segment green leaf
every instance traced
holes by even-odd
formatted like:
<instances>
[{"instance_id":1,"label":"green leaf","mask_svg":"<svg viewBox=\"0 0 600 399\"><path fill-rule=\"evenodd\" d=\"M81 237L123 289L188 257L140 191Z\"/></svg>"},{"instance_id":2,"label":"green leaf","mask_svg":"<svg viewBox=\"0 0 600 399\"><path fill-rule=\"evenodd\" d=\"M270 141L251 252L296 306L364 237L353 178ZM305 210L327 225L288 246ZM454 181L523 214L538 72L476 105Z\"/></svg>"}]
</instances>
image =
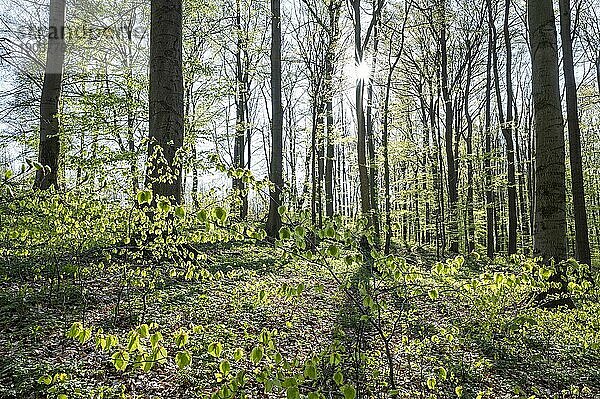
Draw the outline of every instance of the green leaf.
<instances>
[{"instance_id":1,"label":"green leaf","mask_svg":"<svg viewBox=\"0 0 600 399\"><path fill-rule=\"evenodd\" d=\"M175 344L180 348L184 346L188 343L189 339L189 335L186 331L182 330L180 330L175 336Z\"/></svg>"},{"instance_id":2,"label":"green leaf","mask_svg":"<svg viewBox=\"0 0 600 399\"><path fill-rule=\"evenodd\" d=\"M258 296L259 302L265 302L266 298L267 298L267 294L265 290L263 289L259 291L259 295Z\"/></svg>"},{"instance_id":3,"label":"green leaf","mask_svg":"<svg viewBox=\"0 0 600 399\"><path fill-rule=\"evenodd\" d=\"M347 384L342 387L341 390L343 394L345 399L355 399L356 397L356 391L354 387L350 385Z\"/></svg>"},{"instance_id":4,"label":"green leaf","mask_svg":"<svg viewBox=\"0 0 600 399\"><path fill-rule=\"evenodd\" d=\"M539 276L544 280L549 280L553 273L553 270L548 268L540 267L539 272Z\"/></svg>"},{"instance_id":5,"label":"green leaf","mask_svg":"<svg viewBox=\"0 0 600 399\"><path fill-rule=\"evenodd\" d=\"M159 341L161 341L163 337L159 330L155 332L155 333L151 335L150 340L152 347L155 347Z\"/></svg>"},{"instance_id":6,"label":"green leaf","mask_svg":"<svg viewBox=\"0 0 600 399\"><path fill-rule=\"evenodd\" d=\"M82 329L79 334L78 339L82 344L88 341L91 337L91 328L86 328L88 329Z\"/></svg>"},{"instance_id":7,"label":"green leaf","mask_svg":"<svg viewBox=\"0 0 600 399\"><path fill-rule=\"evenodd\" d=\"M437 373L439 377L442 381L445 381L447 378L447 372L445 368L443 367L439 367Z\"/></svg>"},{"instance_id":8,"label":"green leaf","mask_svg":"<svg viewBox=\"0 0 600 399\"><path fill-rule=\"evenodd\" d=\"M176 207L175 208L174 212L177 217L182 219L184 218L186 213L185 208L185 207L181 205Z\"/></svg>"},{"instance_id":9,"label":"green leaf","mask_svg":"<svg viewBox=\"0 0 600 399\"><path fill-rule=\"evenodd\" d=\"M227 217L227 212L224 208L220 207L216 207L213 211L213 214L215 218L216 219L222 223L223 223L226 221Z\"/></svg>"},{"instance_id":10,"label":"green leaf","mask_svg":"<svg viewBox=\"0 0 600 399\"><path fill-rule=\"evenodd\" d=\"M167 352L165 348L161 346L158 346L155 351L155 353L154 357L156 361L158 361L159 364L164 364L167 360Z\"/></svg>"},{"instance_id":11,"label":"green leaf","mask_svg":"<svg viewBox=\"0 0 600 399\"><path fill-rule=\"evenodd\" d=\"M52 378L48 375L44 375L38 379L38 383L46 385L50 385L52 382Z\"/></svg>"},{"instance_id":12,"label":"green leaf","mask_svg":"<svg viewBox=\"0 0 600 399\"><path fill-rule=\"evenodd\" d=\"M230 364L227 360L224 360L220 363L219 368L220 371L223 376L227 376L229 373L231 369Z\"/></svg>"},{"instance_id":13,"label":"green leaf","mask_svg":"<svg viewBox=\"0 0 600 399\"><path fill-rule=\"evenodd\" d=\"M241 348L237 348L234 352L234 360L239 361L244 357L244 350Z\"/></svg>"},{"instance_id":14,"label":"green leaf","mask_svg":"<svg viewBox=\"0 0 600 399\"><path fill-rule=\"evenodd\" d=\"M297 247L301 250L305 250L306 248L306 241L303 239L296 238L295 242Z\"/></svg>"},{"instance_id":15,"label":"green leaf","mask_svg":"<svg viewBox=\"0 0 600 399\"><path fill-rule=\"evenodd\" d=\"M221 343L217 342L212 342L212 343L208 345L208 353L212 356L216 358L219 358L222 352L223 348Z\"/></svg>"},{"instance_id":16,"label":"green leaf","mask_svg":"<svg viewBox=\"0 0 600 399\"><path fill-rule=\"evenodd\" d=\"M263 346L258 345L252 350L250 358L251 360L254 364L258 364L262 359L264 355L264 351L262 347Z\"/></svg>"},{"instance_id":17,"label":"green leaf","mask_svg":"<svg viewBox=\"0 0 600 399\"><path fill-rule=\"evenodd\" d=\"M161 212L168 213L171 207L170 201L167 199L161 199L158 203L158 208Z\"/></svg>"},{"instance_id":18,"label":"green leaf","mask_svg":"<svg viewBox=\"0 0 600 399\"><path fill-rule=\"evenodd\" d=\"M122 350L121 351L115 352L111 357L113 364L118 371L124 371L126 368L128 364L129 360L129 352Z\"/></svg>"},{"instance_id":19,"label":"green leaf","mask_svg":"<svg viewBox=\"0 0 600 399\"><path fill-rule=\"evenodd\" d=\"M65 394L59 394L58 396L57 394L57 399L68 399L68 396Z\"/></svg>"},{"instance_id":20,"label":"green leaf","mask_svg":"<svg viewBox=\"0 0 600 399\"><path fill-rule=\"evenodd\" d=\"M141 367L144 372L147 372L151 370L154 364L154 362L152 358L145 355L142 358L142 362Z\"/></svg>"},{"instance_id":21,"label":"green leaf","mask_svg":"<svg viewBox=\"0 0 600 399\"><path fill-rule=\"evenodd\" d=\"M149 328L147 324L142 324L138 329L139 336L142 338L147 338L149 334Z\"/></svg>"},{"instance_id":22,"label":"green leaf","mask_svg":"<svg viewBox=\"0 0 600 399\"><path fill-rule=\"evenodd\" d=\"M306 235L306 229L302 226L296 226L294 233L298 239L304 239Z\"/></svg>"},{"instance_id":23,"label":"green leaf","mask_svg":"<svg viewBox=\"0 0 600 399\"><path fill-rule=\"evenodd\" d=\"M139 334L136 332L132 332L130 336L127 348L128 351L132 352L139 348Z\"/></svg>"},{"instance_id":24,"label":"green leaf","mask_svg":"<svg viewBox=\"0 0 600 399\"><path fill-rule=\"evenodd\" d=\"M461 398L463 394L463 387L461 386L456 386L455 389L455 393L459 399L460 398Z\"/></svg>"},{"instance_id":25,"label":"green leaf","mask_svg":"<svg viewBox=\"0 0 600 399\"><path fill-rule=\"evenodd\" d=\"M330 355L329 360L330 365L336 365L340 363L341 361L341 356L339 353L335 352Z\"/></svg>"},{"instance_id":26,"label":"green leaf","mask_svg":"<svg viewBox=\"0 0 600 399\"><path fill-rule=\"evenodd\" d=\"M279 236L281 240L286 240L291 238L291 233L288 227L282 227L279 231Z\"/></svg>"},{"instance_id":27,"label":"green leaf","mask_svg":"<svg viewBox=\"0 0 600 399\"><path fill-rule=\"evenodd\" d=\"M334 375L333 378L335 382L338 386L342 385L343 383L344 378L342 373L338 370Z\"/></svg>"},{"instance_id":28,"label":"green leaf","mask_svg":"<svg viewBox=\"0 0 600 399\"><path fill-rule=\"evenodd\" d=\"M286 398L289 399L299 399L300 397L300 395L299 390L297 386L293 386L286 389Z\"/></svg>"},{"instance_id":29,"label":"green leaf","mask_svg":"<svg viewBox=\"0 0 600 399\"><path fill-rule=\"evenodd\" d=\"M327 251L328 255L332 256L337 258L339 256L340 252L339 247L333 244L329 246Z\"/></svg>"},{"instance_id":30,"label":"green leaf","mask_svg":"<svg viewBox=\"0 0 600 399\"><path fill-rule=\"evenodd\" d=\"M198 217L201 222L206 222L208 219L208 212L204 209L203 209L198 213Z\"/></svg>"},{"instance_id":31,"label":"green leaf","mask_svg":"<svg viewBox=\"0 0 600 399\"><path fill-rule=\"evenodd\" d=\"M335 230L332 226L328 226L325 230L324 232L326 237L332 238L335 237Z\"/></svg>"},{"instance_id":32,"label":"green leaf","mask_svg":"<svg viewBox=\"0 0 600 399\"><path fill-rule=\"evenodd\" d=\"M79 335L82 329L83 329L82 324L81 322L74 322L71 327L67 334L67 337L70 338L75 338L79 337Z\"/></svg>"},{"instance_id":33,"label":"green leaf","mask_svg":"<svg viewBox=\"0 0 600 399\"><path fill-rule=\"evenodd\" d=\"M190 352L186 350L187 351L181 351L176 354L175 361L179 369L182 369L191 364L191 354Z\"/></svg>"},{"instance_id":34,"label":"green leaf","mask_svg":"<svg viewBox=\"0 0 600 399\"><path fill-rule=\"evenodd\" d=\"M436 386L436 379L433 377L431 377L427 379L427 386L430 390L434 390Z\"/></svg>"},{"instance_id":35,"label":"green leaf","mask_svg":"<svg viewBox=\"0 0 600 399\"><path fill-rule=\"evenodd\" d=\"M439 295L438 290L434 289L428 291L428 296L433 300L437 299Z\"/></svg>"},{"instance_id":36,"label":"green leaf","mask_svg":"<svg viewBox=\"0 0 600 399\"><path fill-rule=\"evenodd\" d=\"M137 200L140 205L145 203L150 204L152 201L152 191L148 190L142 190L137 193Z\"/></svg>"},{"instance_id":37,"label":"green leaf","mask_svg":"<svg viewBox=\"0 0 600 399\"><path fill-rule=\"evenodd\" d=\"M304 376L309 379L315 380L317 378L317 374L316 367L312 364L307 364L305 367L304 372Z\"/></svg>"},{"instance_id":38,"label":"green leaf","mask_svg":"<svg viewBox=\"0 0 600 399\"><path fill-rule=\"evenodd\" d=\"M287 211L287 207L284 205L282 205L278 207L278 212L280 216L284 216L284 215Z\"/></svg>"}]
</instances>

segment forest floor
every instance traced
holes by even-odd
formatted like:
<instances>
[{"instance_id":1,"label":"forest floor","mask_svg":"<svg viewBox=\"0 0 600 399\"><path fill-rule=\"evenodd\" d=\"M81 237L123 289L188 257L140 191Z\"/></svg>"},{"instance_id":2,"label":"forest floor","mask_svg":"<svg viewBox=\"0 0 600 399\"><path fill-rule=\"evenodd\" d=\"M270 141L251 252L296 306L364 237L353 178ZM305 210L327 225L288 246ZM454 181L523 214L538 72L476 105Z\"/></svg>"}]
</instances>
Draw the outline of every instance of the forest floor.
<instances>
[{"instance_id":1,"label":"forest floor","mask_svg":"<svg viewBox=\"0 0 600 399\"><path fill-rule=\"evenodd\" d=\"M229 356L238 347L250 353L263 329L273 333L275 345L285 359L305 359L313 355L340 353L341 363L323 361L319 369L319 378L300 387L301 394L317 388L326 397L343 397L333 377L340 369L345 381L357 388L357 398L385 397L389 387L381 340L359 313L329 270L307 262L283 260L280 253L269 246L253 244L222 244L203 249L206 276L197 280L169 276L168 271L152 281L153 285L123 284L121 265L128 263L123 259L112 259L104 270L89 273L87 278L68 278L51 282L27 272L45 260L6 260L0 267L0 392L0 398L72 398L76 397L179 398L206 397L220 386L218 371L221 356L216 357L205 348L217 341ZM535 314L539 322L518 337L476 324L460 305L441 303L434 306L423 301L407 318L400 319L400 333L389 339L395 359L395 380L400 397L445 398L527 398L531 397L600 398L600 357L597 348L580 350L581 342L598 340L598 307ZM140 324L155 322L167 340L183 328L191 334L186 348L192 353L192 365L180 371L172 360L146 371L136 370L117 371L111 361L111 355L96 348L93 337L98 328L126 340L127 333ZM91 339L83 344L65 336L76 320L94 328ZM336 277L354 282L369 279L357 266L338 264L335 269ZM424 250L406 250L404 255L408 261L428 269L436 260ZM248 397L286 397L285 393L266 395L253 379L248 385ZM255 367L251 362L240 361L235 367L254 373ZM431 379L441 363L445 366L443 378ZM167 271L173 266L165 263L153 267ZM471 326L468 334L461 332L462 326ZM170 353L178 350L171 345L167 349ZM577 333L577 339L563 335Z\"/></svg>"}]
</instances>

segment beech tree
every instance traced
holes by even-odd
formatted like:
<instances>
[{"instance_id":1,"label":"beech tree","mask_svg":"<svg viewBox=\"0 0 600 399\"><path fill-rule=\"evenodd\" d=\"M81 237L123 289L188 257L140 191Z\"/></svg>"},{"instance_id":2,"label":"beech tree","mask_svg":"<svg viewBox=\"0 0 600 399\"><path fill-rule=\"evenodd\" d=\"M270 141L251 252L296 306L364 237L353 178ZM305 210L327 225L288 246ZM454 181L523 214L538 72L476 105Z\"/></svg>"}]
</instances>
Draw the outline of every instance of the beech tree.
<instances>
[{"instance_id":1,"label":"beech tree","mask_svg":"<svg viewBox=\"0 0 600 399\"><path fill-rule=\"evenodd\" d=\"M528 4L528 22L532 70L532 90L535 125L535 210L534 253L542 257L545 262L566 260L566 220L565 143L563 128L563 119L560 96L557 36L552 0L530 0ZM562 277L559 272L558 278Z\"/></svg>"},{"instance_id":2,"label":"beech tree","mask_svg":"<svg viewBox=\"0 0 600 399\"><path fill-rule=\"evenodd\" d=\"M577 90L573 61L573 56L571 26L571 0L559 0L560 16L560 32L563 58L562 62L565 81L569 154L571 177L571 188L573 200L576 252L577 259L582 263L591 265L591 258L585 196L581 147L581 135L578 109Z\"/></svg>"},{"instance_id":3,"label":"beech tree","mask_svg":"<svg viewBox=\"0 0 600 399\"><path fill-rule=\"evenodd\" d=\"M34 187L43 190L58 186L58 177L60 145L59 106L60 102L64 60L65 56L65 0L51 0L50 5L47 54L40 105L40 115L38 161L41 166L36 172Z\"/></svg>"},{"instance_id":4,"label":"beech tree","mask_svg":"<svg viewBox=\"0 0 600 399\"><path fill-rule=\"evenodd\" d=\"M281 216L279 212L279 208L281 204L283 185L283 116L282 99L281 76L281 13L279 0L271 0L271 107L272 111L271 132L271 155L269 177L273 187L270 191L268 218L266 226L266 230L269 237L277 237L281 224Z\"/></svg>"},{"instance_id":5,"label":"beech tree","mask_svg":"<svg viewBox=\"0 0 600 399\"><path fill-rule=\"evenodd\" d=\"M184 103L182 61L182 0L151 0L150 67L149 116L148 164L146 184L151 188L155 196L168 197L178 204L182 202L182 163L180 151L183 145L184 125Z\"/></svg>"}]
</instances>

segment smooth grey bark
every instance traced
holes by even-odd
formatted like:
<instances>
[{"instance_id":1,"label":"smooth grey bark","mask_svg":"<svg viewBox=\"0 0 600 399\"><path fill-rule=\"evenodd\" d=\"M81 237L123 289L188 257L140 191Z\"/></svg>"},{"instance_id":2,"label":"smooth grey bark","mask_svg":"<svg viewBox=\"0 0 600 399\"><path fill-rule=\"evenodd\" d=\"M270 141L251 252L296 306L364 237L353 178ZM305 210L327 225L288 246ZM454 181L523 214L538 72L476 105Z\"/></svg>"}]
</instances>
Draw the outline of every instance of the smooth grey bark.
<instances>
[{"instance_id":1,"label":"smooth grey bark","mask_svg":"<svg viewBox=\"0 0 600 399\"><path fill-rule=\"evenodd\" d=\"M466 143L467 157L467 191L466 208L467 212L466 219L466 248L469 253L475 250L475 219L474 215L473 164L473 119L470 112L470 95L472 79L473 63L473 59L472 48L469 41L467 41L467 54L468 60L464 99L464 109L467 126L467 134L465 139Z\"/></svg>"},{"instance_id":2,"label":"smooth grey bark","mask_svg":"<svg viewBox=\"0 0 600 399\"><path fill-rule=\"evenodd\" d=\"M581 136L578 111L577 89L574 71L571 32L571 19L570 0L559 0L562 51L563 55L563 70L565 81L568 134L569 140L569 154L571 174L571 186L573 201L575 233L576 249L576 256L578 261L584 264L591 265L591 258L585 197L581 147Z\"/></svg>"},{"instance_id":3,"label":"smooth grey bark","mask_svg":"<svg viewBox=\"0 0 600 399\"><path fill-rule=\"evenodd\" d=\"M236 120L234 144L234 168L243 169L246 167L245 154L245 145L247 124L246 117L247 98L246 91L247 85L245 79L244 67L246 64L243 59L244 49L245 44L242 32L240 0L236 0L236 31L237 35L236 52L236 97L235 101L236 107ZM239 210L239 215L241 219L245 219L248 212L248 198L245 189L245 184L241 177L234 177L232 180L232 188L238 191L239 198L241 203Z\"/></svg>"},{"instance_id":4,"label":"smooth grey bark","mask_svg":"<svg viewBox=\"0 0 600 399\"><path fill-rule=\"evenodd\" d=\"M446 22L442 22L440 33L441 86L442 96L444 101L445 119L445 128L444 132L447 169L448 192L449 208L448 231L450 239L450 251L456 253L459 251L458 232L458 176L456 168L456 161L453 147L454 141L453 127L454 121L454 115L453 104L451 96L448 68L447 31ZM445 14L445 3L442 3L442 10L444 16Z\"/></svg>"},{"instance_id":5,"label":"smooth grey bark","mask_svg":"<svg viewBox=\"0 0 600 399\"><path fill-rule=\"evenodd\" d=\"M340 1L330 0L328 4L329 23L327 30L329 38L327 46L325 62L325 79L326 111L326 130L327 134L325 176L325 204L326 216L332 217L334 213L334 181L333 177L334 171L335 142L333 108L333 79L335 71L335 51L338 44L339 32L339 22L341 3Z\"/></svg>"},{"instance_id":6,"label":"smooth grey bark","mask_svg":"<svg viewBox=\"0 0 600 399\"><path fill-rule=\"evenodd\" d=\"M513 135L514 128L513 109L514 95L512 81L512 48L509 23L511 0L505 0L504 21L503 29L505 45L506 55L506 119L504 119L499 89L499 81L497 73L497 64L495 61L496 83L496 88L502 128L502 133L505 140L506 148L508 186L507 190L508 198L508 254L516 254L517 250L517 200L516 181L515 158L515 149Z\"/></svg>"},{"instance_id":7,"label":"smooth grey bark","mask_svg":"<svg viewBox=\"0 0 600 399\"><path fill-rule=\"evenodd\" d=\"M270 191L269 211L266 226L266 231L269 236L273 238L277 237L282 222L278 209L281 204L281 198L283 187L283 115L281 85L281 25L280 0L271 0L271 52L270 56L271 66L271 92L272 120L271 132L272 136L270 171L269 176L270 180L273 184L273 188Z\"/></svg>"},{"instance_id":8,"label":"smooth grey bark","mask_svg":"<svg viewBox=\"0 0 600 399\"><path fill-rule=\"evenodd\" d=\"M491 77L493 53L495 47L494 32L494 21L491 6L491 0L487 0L486 4L488 16L488 45L486 69L485 108L485 119L484 123L485 145L484 165L485 179L485 192L486 214L486 248L488 258L492 259L495 253L496 239L496 231L494 210L495 206L492 178L492 169L491 165L492 147L491 118L491 89L492 75Z\"/></svg>"},{"instance_id":9,"label":"smooth grey bark","mask_svg":"<svg viewBox=\"0 0 600 399\"><path fill-rule=\"evenodd\" d=\"M364 215L369 215L371 206L368 168L366 150L366 127L364 109L364 81L361 79L357 79L355 93L355 99L357 123L357 146L358 162L361 211ZM361 26L361 0L353 0L352 4L353 8L354 24L355 58L355 62L357 66L362 64L364 50L362 41Z\"/></svg>"},{"instance_id":10,"label":"smooth grey bark","mask_svg":"<svg viewBox=\"0 0 600 399\"><path fill-rule=\"evenodd\" d=\"M566 258L566 212L565 165L565 145L559 83L557 36L552 0L529 0L527 3L530 47L532 66L532 90L535 126L535 211L534 234L534 255L542 257L545 262L552 260L559 262Z\"/></svg>"},{"instance_id":11,"label":"smooth grey bark","mask_svg":"<svg viewBox=\"0 0 600 399\"><path fill-rule=\"evenodd\" d=\"M378 30L379 18L375 15L374 35L371 73L367 86L367 99L366 122L366 140L369 159L369 174L370 208L372 212L372 223L374 227L375 239L377 243L380 238L380 225L378 195L378 173L376 164L375 135L373 112L374 90L373 88L377 64L377 60L379 39ZM373 8L376 9L376 1L372 0Z\"/></svg>"},{"instance_id":12,"label":"smooth grey bark","mask_svg":"<svg viewBox=\"0 0 600 399\"><path fill-rule=\"evenodd\" d=\"M184 126L184 100L182 66L182 0L151 0L150 67L149 113L149 131L148 154L149 165L147 170L146 185L151 187L154 195L168 197L178 204L182 202L182 166L179 152L183 146Z\"/></svg>"},{"instance_id":13,"label":"smooth grey bark","mask_svg":"<svg viewBox=\"0 0 600 399\"><path fill-rule=\"evenodd\" d=\"M43 166L35 172L34 188L45 190L58 184L58 173L60 149L59 127L59 109L65 52L65 0L51 0L50 5L48 32L48 45L43 85L40 103L40 138L38 152L38 162Z\"/></svg>"}]
</instances>

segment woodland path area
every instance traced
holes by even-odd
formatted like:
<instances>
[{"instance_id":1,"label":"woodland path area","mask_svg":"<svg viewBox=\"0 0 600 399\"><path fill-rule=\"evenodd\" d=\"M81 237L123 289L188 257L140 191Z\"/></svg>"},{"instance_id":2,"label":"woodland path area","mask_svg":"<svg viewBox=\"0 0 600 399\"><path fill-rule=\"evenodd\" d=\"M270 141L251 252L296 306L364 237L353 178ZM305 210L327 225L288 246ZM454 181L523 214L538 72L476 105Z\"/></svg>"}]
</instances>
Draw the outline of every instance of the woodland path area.
<instances>
[{"instance_id":1,"label":"woodland path area","mask_svg":"<svg viewBox=\"0 0 600 399\"><path fill-rule=\"evenodd\" d=\"M389 383L381 339L328 271L320 266L296 260L285 260L267 244L230 243L203 248L201 262L206 267L199 278L158 277L153 288L137 286L132 279L125 288L114 271L127 264L127 258L113 258L106 269L80 279L69 278L50 285L25 271L32 269L28 259L4 261L2 265L7 277L1 284L0 303L0 347L3 355L0 361L0 398L29 398L46 397L48 391L60 398L97 397L168 398L187 398L207 396L221 387L220 363L238 347L249 354L264 330L268 331L284 362L289 361L293 369L315 355L319 375L298 385L301 394L317 389L328 397L344 397L337 386L351 382L356 390L356 397L384 397ZM524 397L597 398L600 393L600 358L597 350L583 349L581 340L596 334L598 321L589 319L591 313L578 310L552 311L534 310L530 320L510 331L517 310L510 303L498 314L490 308L488 315L473 317L474 310L440 291L445 301L432 300L434 295L421 295L410 302L391 299L387 306L399 310L398 327L389 340L393 352L395 381L400 397L462 397L517 398ZM142 323L156 322L166 342L183 329L190 334L185 346L192 355L191 365L180 371L171 359L147 372L136 370L117 371L111 362L110 354L94 348L94 330L84 344L65 337L71 324L78 320L116 335L126 342L127 333ZM400 251L406 261L426 271L435 263L435 257L424 249L407 248ZM351 291L372 274L355 266L337 265L334 273L352 282ZM250 380L246 386L247 397L286 397L286 392L274 390L266 396L263 386ZM231 370L253 373L257 366L244 357L239 361L231 361ZM90 263L91 259L65 259L62 266ZM464 262L472 275L479 273L477 260ZM170 270L173 265L163 262L154 266L154 270ZM165 345L169 352L177 350L171 345Z\"/></svg>"}]
</instances>

